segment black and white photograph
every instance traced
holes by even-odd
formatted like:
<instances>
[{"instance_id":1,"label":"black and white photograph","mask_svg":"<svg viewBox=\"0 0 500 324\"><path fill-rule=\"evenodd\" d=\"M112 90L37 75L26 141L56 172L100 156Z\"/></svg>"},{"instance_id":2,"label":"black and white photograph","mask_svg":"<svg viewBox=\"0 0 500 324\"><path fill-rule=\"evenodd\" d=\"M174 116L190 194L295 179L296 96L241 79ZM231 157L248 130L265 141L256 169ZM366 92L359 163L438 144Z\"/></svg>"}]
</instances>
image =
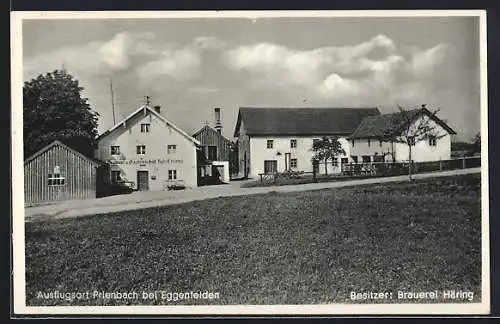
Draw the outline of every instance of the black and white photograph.
<instances>
[{"instance_id":1,"label":"black and white photograph","mask_svg":"<svg viewBox=\"0 0 500 324\"><path fill-rule=\"evenodd\" d=\"M488 314L490 310L486 53L486 12L477 10L409 11L244 11L222 12L11 12L12 92L12 135L14 311L21 314L189 314L222 315L443 314Z\"/></svg>"}]
</instances>

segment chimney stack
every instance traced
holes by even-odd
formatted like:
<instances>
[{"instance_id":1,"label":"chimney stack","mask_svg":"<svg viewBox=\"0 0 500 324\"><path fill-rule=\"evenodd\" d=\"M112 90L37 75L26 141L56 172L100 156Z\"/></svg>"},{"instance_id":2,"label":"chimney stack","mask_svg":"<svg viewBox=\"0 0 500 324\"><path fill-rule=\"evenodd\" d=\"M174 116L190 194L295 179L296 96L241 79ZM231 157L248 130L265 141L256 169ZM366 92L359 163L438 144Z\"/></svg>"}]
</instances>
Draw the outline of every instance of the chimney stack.
<instances>
[{"instance_id":1,"label":"chimney stack","mask_svg":"<svg viewBox=\"0 0 500 324\"><path fill-rule=\"evenodd\" d=\"M157 105L156 105L153 107L156 113L157 112L159 114L160 114L161 108L161 106Z\"/></svg>"},{"instance_id":2,"label":"chimney stack","mask_svg":"<svg viewBox=\"0 0 500 324\"><path fill-rule=\"evenodd\" d=\"M220 118L220 108L216 108L214 109L215 117L215 128L217 131L217 132L221 133L222 126Z\"/></svg>"}]
</instances>

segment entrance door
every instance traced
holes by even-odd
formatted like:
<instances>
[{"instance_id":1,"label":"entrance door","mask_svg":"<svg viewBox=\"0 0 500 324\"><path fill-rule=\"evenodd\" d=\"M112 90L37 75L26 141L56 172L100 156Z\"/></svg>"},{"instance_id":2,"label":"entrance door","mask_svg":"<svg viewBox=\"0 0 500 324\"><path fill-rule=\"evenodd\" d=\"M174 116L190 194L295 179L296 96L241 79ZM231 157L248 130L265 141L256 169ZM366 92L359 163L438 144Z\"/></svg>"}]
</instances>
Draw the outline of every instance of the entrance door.
<instances>
[{"instance_id":1,"label":"entrance door","mask_svg":"<svg viewBox=\"0 0 500 324\"><path fill-rule=\"evenodd\" d=\"M290 161L291 157L291 153L285 153L285 171L287 171L291 169Z\"/></svg>"},{"instance_id":2,"label":"entrance door","mask_svg":"<svg viewBox=\"0 0 500 324\"><path fill-rule=\"evenodd\" d=\"M268 174L269 173L276 173L277 171L277 161L275 160L267 160L265 161L264 162L264 173Z\"/></svg>"},{"instance_id":3,"label":"entrance door","mask_svg":"<svg viewBox=\"0 0 500 324\"><path fill-rule=\"evenodd\" d=\"M144 191L149 190L149 184L148 179L149 181L148 171L137 171L137 189L140 191Z\"/></svg>"}]
</instances>

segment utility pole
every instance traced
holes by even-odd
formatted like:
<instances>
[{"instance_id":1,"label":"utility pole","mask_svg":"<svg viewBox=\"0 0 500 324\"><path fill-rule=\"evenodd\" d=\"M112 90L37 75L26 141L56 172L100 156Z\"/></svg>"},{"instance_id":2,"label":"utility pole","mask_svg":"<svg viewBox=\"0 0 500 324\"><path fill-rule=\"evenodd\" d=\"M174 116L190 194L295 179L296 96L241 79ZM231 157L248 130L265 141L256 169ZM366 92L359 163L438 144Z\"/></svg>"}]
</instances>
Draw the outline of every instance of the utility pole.
<instances>
[{"instance_id":1,"label":"utility pole","mask_svg":"<svg viewBox=\"0 0 500 324\"><path fill-rule=\"evenodd\" d=\"M110 77L110 84L111 100L112 106L113 122L113 126L116 125L115 113L114 98L113 89L112 80Z\"/></svg>"}]
</instances>

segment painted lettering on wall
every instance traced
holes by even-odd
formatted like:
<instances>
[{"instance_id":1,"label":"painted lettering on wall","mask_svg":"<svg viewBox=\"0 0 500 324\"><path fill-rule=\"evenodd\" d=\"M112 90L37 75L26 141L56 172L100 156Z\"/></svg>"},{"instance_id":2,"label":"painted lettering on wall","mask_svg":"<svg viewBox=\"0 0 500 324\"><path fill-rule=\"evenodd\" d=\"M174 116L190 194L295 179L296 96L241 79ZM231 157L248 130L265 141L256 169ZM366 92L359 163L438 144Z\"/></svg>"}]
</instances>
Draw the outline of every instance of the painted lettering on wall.
<instances>
[{"instance_id":1,"label":"painted lettering on wall","mask_svg":"<svg viewBox=\"0 0 500 324\"><path fill-rule=\"evenodd\" d=\"M145 159L143 160L107 160L108 163L116 165L121 164L162 164L166 163L171 164L182 164L184 160L178 159Z\"/></svg>"}]
</instances>

